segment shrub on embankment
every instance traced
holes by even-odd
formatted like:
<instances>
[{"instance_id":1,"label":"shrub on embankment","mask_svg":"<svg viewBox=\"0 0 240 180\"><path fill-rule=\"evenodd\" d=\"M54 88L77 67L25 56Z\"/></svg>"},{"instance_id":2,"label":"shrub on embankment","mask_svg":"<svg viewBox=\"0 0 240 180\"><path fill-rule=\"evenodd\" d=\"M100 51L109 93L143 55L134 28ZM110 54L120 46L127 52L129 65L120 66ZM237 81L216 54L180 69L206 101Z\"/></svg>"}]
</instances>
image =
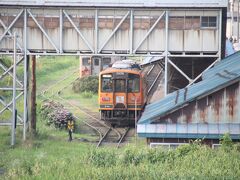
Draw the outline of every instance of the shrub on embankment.
<instances>
[{"instance_id":1,"label":"shrub on embankment","mask_svg":"<svg viewBox=\"0 0 240 180\"><path fill-rule=\"evenodd\" d=\"M79 93L88 92L97 93L98 91L98 77L96 76L90 76L86 77L83 77L76 80L73 84L72 88L75 93Z\"/></svg>"},{"instance_id":2,"label":"shrub on embankment","mask_svg":"<svg viewBox=\"0 0 240 180\"><path fill-rule=\"evenodd\" d=\"M40 109L40 114L43 120L45 120L47 125L53 125L57 128L63 129L64 128L67 126L67 121L71 119L74 120L74 118L72 114L67 110L66 110L62 104L54 102L55 101L45 101L42 105Z\"/></svg>"}]
</instances>

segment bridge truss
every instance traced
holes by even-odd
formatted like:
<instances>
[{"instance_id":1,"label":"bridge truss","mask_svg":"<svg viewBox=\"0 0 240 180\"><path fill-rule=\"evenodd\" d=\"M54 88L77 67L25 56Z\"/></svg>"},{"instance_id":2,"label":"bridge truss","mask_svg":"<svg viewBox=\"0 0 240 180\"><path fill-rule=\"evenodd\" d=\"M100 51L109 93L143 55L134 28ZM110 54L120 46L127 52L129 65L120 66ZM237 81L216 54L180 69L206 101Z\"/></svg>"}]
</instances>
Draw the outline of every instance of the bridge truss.
<instances>
[{"instance_id":1,"label":"bridge truss","mask_svg":"<svg viewBox=\"0 0 240 180\"><path fill-rule=\"evenodd\" d=\"M178 12L175 8L138 8L132 7L116 8L93 8L83 7L85 8L74 7L68 8L60 7L4 6L0 6L0 55L10 55L16 58L16 66L23 65L24 69L23 75L24 79L21 82L18 77L13 75L14 64L7 68L1 61L0 66L2 70L0 80L10 75L17 84L17 87L1 87L1 90L8 91L15 91L19 92L11 101L6 102L4 98L0 98L0 102L3 108L0 112L0 116L4 111L8 110L14 114L15 110L13 106L14 102L22 97L24 110L23 115L17 115L18 122L23 125L23 139L26 140L26 135L28 108L28 78L29 55L52 55L56 56L60 55L109 56L155 56L162 57L165 66L164 87L166 96L167 92L169 71L168 70L170 65L189 81L189 85L193 83L201 77L201 72L196 78L191 78L172 61L171 58L182 57L193 57L197 58L200 57L215 58L214 62L207 67L207 69L211 68L221 57L222 48L220 42L222 42L222 34L221 30L222 24L222 9L217 10L218 24L218 28L217 42L220 44L214 49L209 51L201 49L195 50L172 48L175 42L169 37L170 33L170 16L175 17ZM10 37L17 33L16 45ZM181 8L181 12L187 10ZM2 125L8 125L8 123L2 123ZM202 7L199 11L203 11Z\"/></svg>"}]
</instances>

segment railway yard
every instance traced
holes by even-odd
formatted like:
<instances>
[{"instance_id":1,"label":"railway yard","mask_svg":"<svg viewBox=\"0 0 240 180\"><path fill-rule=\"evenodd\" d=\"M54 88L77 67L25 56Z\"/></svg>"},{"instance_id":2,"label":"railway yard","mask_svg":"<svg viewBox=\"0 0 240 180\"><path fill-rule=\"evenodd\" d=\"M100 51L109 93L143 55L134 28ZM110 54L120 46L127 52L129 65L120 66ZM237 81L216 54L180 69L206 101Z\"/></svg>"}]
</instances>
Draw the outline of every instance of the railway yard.
<instances>
[{"instance_id":1,"label":"railway yard","mask_svg":"<svg viewBox=\"0 0 240 180\"><path fill-rule=\"evenodd\" d=\"M40 0L36 1L26 0L0 0L0 179L27 180L60 180L71 179L116 180L129 179L133 180L172 179L240 179L240 72L240 1L232 0L201 0L201 4L195 0L156 0L152 1L136 0L79 0Z\"/></svg>"},{"instance_id":2,"label":"railway yard","mask_svg":"<svg viewBox=\"0 0 240 180\"><path fill-rule=\"evenodd\" d=\"M126 127L112 127L111 125L104 122L100 120L100 116L99 112L91 110L79 101L75 99L66 99L64 96L65 91L64 90L70 87L71 88L73 83L76 79L69 83L69 79L73 79L74 75L76 78L78 74L78 69L57 81L46 89L42 90L39 94L42 98L42 102L46 101L51 101L59 103L64 105L63 107L73 114L73 116L75 119L77 126L81 126L85 126L90 129L89 133L93 132L99 137L95 140L93 140L90 142L96 144L96 147L105 146L114 146L118 148L124 145L129 143L134 136L136 136L134 128ZM63 88L63 84L67 84L64 86ZM78 127L75 129L79 129Z\"/></svg>"},{"instance_id":3,"label":"railway yard","mask_svg":"<svg viewBox=\"0 0 240 180\"><path fill-rule=\"evenodd\" d=\"M137 142L135 146L135 132L133 129L117 128L113 128L99 121L99 113L96 104L96 96L86 100L79 95L73 93L71 88L66 88L76 79L77 73L75 71L74 65L69 68L65 68L64 73L60 70L55 69L53 65L51 76L43 76L41 71L49 65L46 60L40 60L37 72L38 76L38 87L37 106L39 112L40 106L47 100L53 100L64 105L64 107L74 114L79 130L73 134L74 140L71 142L66 141L68 136L66 130L59 130L52 126L47 126L44 120L38 114L38 119L37 123L38 133L34 140L30 138L27 142L22 143L21 138L17 135L17 143L15 148L9 151L9 141L4 138L8 131L2 129L0 139L3 144L0 144L0 173L0 179L30 179L36 176L42 179L67 179L122 179L126 178L137 179L160 179L182 178L191 176L196 178L215 177L230 177L237 179L239 172L239 153L235 148L225 153L225 149L214 150L204 146L194 145L183 147L178 150L162 150L156 151L147 147L138 137ZM66 63L67 61L58 60L59 63ZM191 161L195 161L195 166L191 166ZM89 142L82 142L81 139L87 139ZM201 168L201 175L197 174ZM67 75L59 75L60 72Z\"/></svg>"}]
</instances>

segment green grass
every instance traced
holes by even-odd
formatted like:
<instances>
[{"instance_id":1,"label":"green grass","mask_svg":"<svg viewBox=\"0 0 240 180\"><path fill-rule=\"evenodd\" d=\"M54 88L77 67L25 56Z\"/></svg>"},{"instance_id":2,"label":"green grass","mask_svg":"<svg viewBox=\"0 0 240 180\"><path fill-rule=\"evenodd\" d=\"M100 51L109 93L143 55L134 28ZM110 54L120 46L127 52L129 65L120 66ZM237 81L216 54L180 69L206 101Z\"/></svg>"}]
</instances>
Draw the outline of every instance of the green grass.
<instances>
[{"instance_id":1,"label":"green grass","mask_svg":"<svg viewBox=\"0 0 240 180\"><path fill-rule=\"evenodd\" d=\"M42 92L40 91L47 88L58 81L65 77L67 75L71 73L79 68L79 62L78 57L70 56L63 56L57 57L55 58L51 56L52 57L42 57L37 60L36 69L37 69L36 73L37 79L37 85L38 93Z\"/></svg>"},{"instance_id":2,"label":"green grass","mask_svg":"<svg viewBox=\"0 0 240 180\"><path fill-rule=\"evenodd\" d=\"M81 106L87 107L87 108L92 110L94 112L98 112L99 107L98 102L98 95L96 94L92 94L94 95L90 98L84 98L84 96L80 93L74 93L72 89L71 88L71 87L64 89L64 92L63 90L62 95L64 98L65 99L69 100L75 104Z\"/></svg>"}]
</instances>

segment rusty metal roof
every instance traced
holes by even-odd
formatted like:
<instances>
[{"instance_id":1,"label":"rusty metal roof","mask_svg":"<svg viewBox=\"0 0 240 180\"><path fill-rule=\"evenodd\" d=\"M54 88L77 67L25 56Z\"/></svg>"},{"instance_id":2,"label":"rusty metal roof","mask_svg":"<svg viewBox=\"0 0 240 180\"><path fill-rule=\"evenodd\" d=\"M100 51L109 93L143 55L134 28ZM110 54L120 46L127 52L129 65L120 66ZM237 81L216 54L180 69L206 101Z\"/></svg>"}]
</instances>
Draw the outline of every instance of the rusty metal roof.
<instances>
[{"instance_id":1,"label":"rusty metal roof","mask_svg":"<svg viewBox=\"0 0 240 180\"><path fill-rule=\"evenodd\" d=\"M222 60L218 63L212 68L207 71L203 74L203 80L186 88L179 90L167 95L164 99L153 103L146 106L145 110L142 116L138 122L138 124L151 124L157 118L166 115L171 112L173 112L181 108L191 102L197 99L200 99L208 95L228 86L236 82L240 81L240 52L236 52Z\"/></svg>"}]
</instances>

